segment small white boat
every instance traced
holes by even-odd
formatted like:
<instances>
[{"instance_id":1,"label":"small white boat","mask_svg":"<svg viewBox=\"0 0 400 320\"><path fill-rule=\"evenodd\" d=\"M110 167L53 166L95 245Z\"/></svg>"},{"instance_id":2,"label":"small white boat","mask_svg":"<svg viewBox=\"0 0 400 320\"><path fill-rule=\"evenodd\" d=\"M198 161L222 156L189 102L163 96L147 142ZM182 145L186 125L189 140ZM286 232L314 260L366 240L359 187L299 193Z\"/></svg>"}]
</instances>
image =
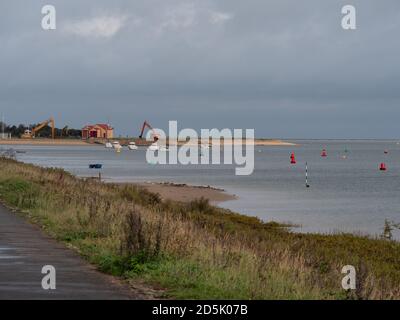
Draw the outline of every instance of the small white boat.
<instances>
[{"instance_id":1,"label":"small white boat","mask_svg":"<svg viewBox=\"0 0 400 320\"><path fill-rule=\"evenodd\" d=\"M138 146L134 143L136 142L130 142L128 145L129 150L137 150L138 148Z\"/></svg>"},{"instance_id":2,"label":"small white boat","mask_svg":"<svg viewBox=\"0 0 400 320\"><path fill-rule=\"evenodd\" d=\"M105 144L105 148L113 148L113 147L112 143L108 142Z\"/></svg>"},{"instance_id":3,"label":"small white boat","mask_svg":"<svg viewBox=\"0 0 400 320\"><path fill-rule=\"evenodd\" d=\"M170 150L165 146L161 146L160 148L159 146L159 151L167 152Z\"/></svg>"},{"instance_id":4,"label":"small white boat","mask_svg":"<svg viewBox=\"0 0 400 320\"><path fill-rule=\"evenodd\" d=\"M160 148L157 143L155 143L151 144L148 148L148 150L152 151L156 151L160 150Z\"/></svg>"},{"instance_id":5,"label":"small white boat","mask_svg":"<svg viewBox=\"0 0 400 320\"><path fill-rule=\"evenodd\" d=\"M118 149L122 148L122 147L118 141L114 141L112 144L112 145L114 149Z\"/></svg>"}]
</instances>

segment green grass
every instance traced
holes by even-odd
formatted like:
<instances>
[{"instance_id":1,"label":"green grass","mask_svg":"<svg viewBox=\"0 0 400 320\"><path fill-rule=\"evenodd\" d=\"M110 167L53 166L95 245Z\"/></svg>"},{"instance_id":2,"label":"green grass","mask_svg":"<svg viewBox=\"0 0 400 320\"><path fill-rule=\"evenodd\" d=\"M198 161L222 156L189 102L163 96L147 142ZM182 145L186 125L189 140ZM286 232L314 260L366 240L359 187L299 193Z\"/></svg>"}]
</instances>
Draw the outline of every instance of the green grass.
<instances>
[{"instance_id":1,"label":"green grass","mask_svg":"<svg viewBox=\"0 0 400 320\"><path fill-rule=\"evenodd\" d=\"M161 201L159 196L131 184L106 184L91 180L86 181L77 178L62 170L41 168L7 159L0 159L0 198L8 205L16 208L31 221L41 226L49 234L80 254L104 272L134 281L139 280L164 289L168 297L191 299L400 299L400 244L397 242L345 234L320 235L314 234L300 234L289 232L285 226L274 222L264 223L258 219L211 206L206 200L200 199L187 204L170 201ZM346 292L341 287L341 267L351 264L357 269L357 290Z\"/></svg>"}]
</instances>

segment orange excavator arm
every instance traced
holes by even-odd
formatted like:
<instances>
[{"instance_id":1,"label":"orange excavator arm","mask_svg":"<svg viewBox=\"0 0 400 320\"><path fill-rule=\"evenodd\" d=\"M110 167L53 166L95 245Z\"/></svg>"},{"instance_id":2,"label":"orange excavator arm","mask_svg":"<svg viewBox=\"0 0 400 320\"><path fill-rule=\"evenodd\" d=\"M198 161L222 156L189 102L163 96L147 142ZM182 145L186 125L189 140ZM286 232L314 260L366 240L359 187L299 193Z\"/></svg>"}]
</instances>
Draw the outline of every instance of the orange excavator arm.
<instances>
[{"instance_id":1,"label":"orange excavator arm","mask_svg":"<svg viewBox=\"0 0 400 320\"><path fill-rule=\"evenodd\" d=\"M147 127L152 130L152 128L147 121L144 121L143 125L142 126L141 132L139 136L140 140L141 139L143 138L143 134L146 127Z\"/></svg>"},{"instance_id":2,"label":"orange excavator arm","mask_svg":"<svg viewBox=\"0 0 400 320\"><path fill-rule=\"evenodd\" d=\"M143 137L144 131L146 128L146 127L150 129L152 132L153 137L154 141L157 141L158 140L158 136L155 132L151 125L146 121L145 120L142 126L141 132L139 136L140 139L144 138Z\"/></svg>"}]
</instances>

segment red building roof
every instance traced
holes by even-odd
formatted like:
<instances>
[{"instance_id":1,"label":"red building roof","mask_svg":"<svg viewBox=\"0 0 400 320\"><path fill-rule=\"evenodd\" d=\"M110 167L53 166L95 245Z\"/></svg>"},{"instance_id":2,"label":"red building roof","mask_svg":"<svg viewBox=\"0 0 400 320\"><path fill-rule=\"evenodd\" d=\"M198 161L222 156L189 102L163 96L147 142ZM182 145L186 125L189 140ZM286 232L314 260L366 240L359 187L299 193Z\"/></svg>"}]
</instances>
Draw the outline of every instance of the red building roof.
<instances>
[{"instance_id":1,"label":"red building roof","mask_svg":"<svg viewBox=\"0 0 400 320\"><path fill-rule=\"evenodd\" d=\"M113 128L107 124L97 124L93 125L87 125L81 130L92 130L95 126L100 127L105 130L113 130Z\"/></svg>"}]
</instances>

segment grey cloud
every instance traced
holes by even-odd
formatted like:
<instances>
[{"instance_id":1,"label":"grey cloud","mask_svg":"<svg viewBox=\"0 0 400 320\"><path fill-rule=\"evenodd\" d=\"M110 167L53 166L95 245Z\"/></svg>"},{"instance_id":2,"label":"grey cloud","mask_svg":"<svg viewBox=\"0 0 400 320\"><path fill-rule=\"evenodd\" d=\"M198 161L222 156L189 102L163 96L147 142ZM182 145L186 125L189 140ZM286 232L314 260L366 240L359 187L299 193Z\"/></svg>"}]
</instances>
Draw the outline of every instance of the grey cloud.
<instances>
[{"instance_id":1,"label":"grey cloud","mask_svg":"<svg viewBox=\"0 0 400 320\"><path fill-rule=\"evenodd\" d=\"M141 120L148 119L156 126L165 127L168 120L179 120L182 127L254 127L259 136L316 138L333 137L398 137L397 122L392 120L399 117L400 87L399 44L397 40L400 29L400 3L396 0L375 1L261 0L205 0L87 1L51 1L57 8L57 31L45 32L40 29L40 7L48 2L40 1L5 0L0 3L0 37L1 49L0 58L0 109L10 122L35 122L54 114L58 121L78 127L88 122L111 120L120 134L135 134ZM357 9L358 29L354 32L341 30L341 6L352 3Z\"/></svg>"}]
</instances>

